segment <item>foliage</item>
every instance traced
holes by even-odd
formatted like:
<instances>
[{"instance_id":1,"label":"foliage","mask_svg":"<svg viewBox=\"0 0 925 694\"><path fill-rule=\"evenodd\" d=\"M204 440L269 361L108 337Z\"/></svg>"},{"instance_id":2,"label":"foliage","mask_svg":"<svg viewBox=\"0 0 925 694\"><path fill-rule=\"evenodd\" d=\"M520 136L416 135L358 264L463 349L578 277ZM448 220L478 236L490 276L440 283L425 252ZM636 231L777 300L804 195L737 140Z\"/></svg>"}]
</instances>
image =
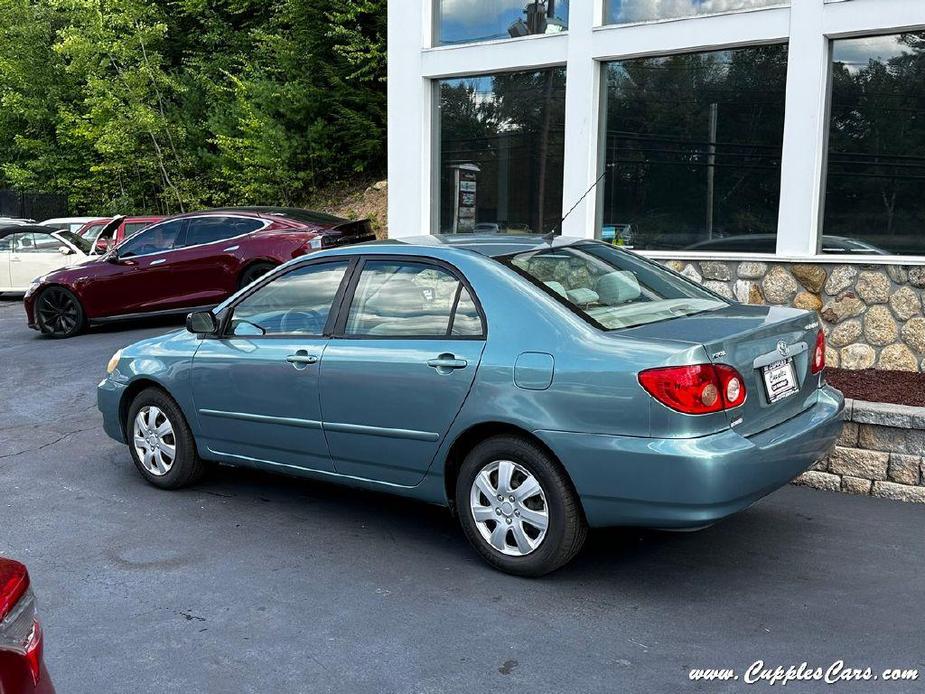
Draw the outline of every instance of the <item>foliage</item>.
<instances>
[{"instance_id":1,"label":"foliage","mask_svg":"<svg viewBox=\"0 0 925 694\"><path fill-rule=\"evenodd\" d=\"M223 204L302 204L318 189L344 177L379 175L385 166L385 0L78 0L0 0L0 185L68 194L73 212L167 212Z\"/></svg>"}]
</instances>

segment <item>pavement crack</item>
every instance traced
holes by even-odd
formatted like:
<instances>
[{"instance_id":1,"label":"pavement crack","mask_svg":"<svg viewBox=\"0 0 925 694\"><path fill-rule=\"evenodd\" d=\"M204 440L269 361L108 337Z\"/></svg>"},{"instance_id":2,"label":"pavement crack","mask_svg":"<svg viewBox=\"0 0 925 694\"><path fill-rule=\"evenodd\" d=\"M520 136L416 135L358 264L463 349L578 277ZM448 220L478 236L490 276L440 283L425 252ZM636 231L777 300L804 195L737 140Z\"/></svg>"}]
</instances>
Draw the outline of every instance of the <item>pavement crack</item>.
<instances>
[{"instance_id":1,"label":"pavement crack","mask_svg":"<svg viewBox=\"0 0 925 694\"><path fill-rule=\"evenodd\" d=\"M0 460L15 457L27 453L34 453L57 444L71 436L98 428L97 426L69 431L60 435L52 441L46 442L35 447L27 448L17 451L0 455Z\"/></svg>"}]
</instances>

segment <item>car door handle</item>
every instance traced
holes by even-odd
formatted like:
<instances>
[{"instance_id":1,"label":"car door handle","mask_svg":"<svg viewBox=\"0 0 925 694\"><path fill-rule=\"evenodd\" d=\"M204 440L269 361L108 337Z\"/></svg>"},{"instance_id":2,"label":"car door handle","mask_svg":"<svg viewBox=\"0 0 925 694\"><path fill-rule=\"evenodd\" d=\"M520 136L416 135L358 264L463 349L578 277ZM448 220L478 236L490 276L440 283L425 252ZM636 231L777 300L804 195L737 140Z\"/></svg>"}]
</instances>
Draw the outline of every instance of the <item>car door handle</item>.
<instances>
[{"instance_id":1,"label":"car door handle","mask_svg":"<svg viewBox=\"0 0 925 694\"><path fill-rule=\"evenodd\" d=\"M293 354L286 356L286 361L292 364L297 369L303 369L310 365L314 364L318 362L318 355L309 354L302 350L300 350Z\"/></svg>"},{"instance_id":2,"label":"car door handle","mask_svg":"<svg viewBox=\"0 0 925 694\"><path fill-rule=\"evenodd\" d=\"M21 262L21 259L17 257L13 256L10 257L10 262Z\"/></svg>"},{"instance_id":3,"label":"car door handle","mask_svg":"<svg viewBox=\"0 0 925 694\"><path fill-rule=\"evenodd\" d=\"M223 252L231 252L239 249L240 245L234 245L223 249Z\"/></svg>"},{"instance_id":4,"label":"car door handle","mask_svg":"<svg viewBox=\"0 0 925 694\"><path fill-rule=\"evenodd\" d=\"M162 263L166 262L166 259L157 259L159 260L155 260L150 263L149 262L149 266L153 266L162 264Z\"/></svg>"},{"instance_id":5,"label":"car door handle","mask_svg":"<svg viewBox=\"0 0 925 694\"><path fill-rule=\"evenodd\" d=\"M452 354L440 354L437 358L431 359L426 362L427 366L434 368L440 373L445 374L457 369L462 369L467 367L468 363L466 359L458 359Z\"/></svg>"}]
</instances>

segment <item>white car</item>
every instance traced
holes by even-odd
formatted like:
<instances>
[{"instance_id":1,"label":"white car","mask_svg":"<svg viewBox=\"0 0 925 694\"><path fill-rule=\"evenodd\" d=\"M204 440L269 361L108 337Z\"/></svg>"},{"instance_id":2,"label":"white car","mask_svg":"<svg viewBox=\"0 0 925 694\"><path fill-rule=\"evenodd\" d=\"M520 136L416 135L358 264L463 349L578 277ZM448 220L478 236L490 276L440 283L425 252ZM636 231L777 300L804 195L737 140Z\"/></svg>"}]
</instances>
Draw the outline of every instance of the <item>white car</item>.
<instances>
[{"instance_id":1,"label":"white car","mask_svg":"<svg viewBox=\"0 0 925 694\"><path fill-rule=\"evenodd\" d=\"M90 243L68 230L55 230L48 227L32 224L26 225L0 224L0 292L26 292L32 280L54 270L82 262L88 258L91 248Z\"/></svg>"},{"instance_id":2,"label":"white car","mask_svg":"<svg viewBox=\"0 0 925 694\"><path fill-rule=\"evenodd\" d=\"M42 221L40 225L54 228L60 230L68 230L75 233L86 224L95 220L98 217L67 217L65 218L53 218Z\"/></svg>"}]
</instances>

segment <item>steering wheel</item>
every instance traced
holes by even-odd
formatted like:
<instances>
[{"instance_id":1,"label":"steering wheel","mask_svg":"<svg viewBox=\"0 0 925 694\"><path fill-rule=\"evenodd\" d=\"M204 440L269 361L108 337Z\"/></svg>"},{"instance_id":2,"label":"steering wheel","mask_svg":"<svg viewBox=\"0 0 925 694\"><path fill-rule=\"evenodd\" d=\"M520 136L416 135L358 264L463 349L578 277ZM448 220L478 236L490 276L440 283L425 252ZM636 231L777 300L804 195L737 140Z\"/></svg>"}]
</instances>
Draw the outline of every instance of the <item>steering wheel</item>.
<instances>
[{"instance_id":1,"label":"steering wheel","mask_svg":"<svg viewBox=\"0 0 925 694\"><path fill-rule=\"evenodd\" d=\"M290 309L284 313L280 321L280 332L286 333L321 334L324 328L325 321L320 312L310 309Z\"/></svg>"}]
</instances>

